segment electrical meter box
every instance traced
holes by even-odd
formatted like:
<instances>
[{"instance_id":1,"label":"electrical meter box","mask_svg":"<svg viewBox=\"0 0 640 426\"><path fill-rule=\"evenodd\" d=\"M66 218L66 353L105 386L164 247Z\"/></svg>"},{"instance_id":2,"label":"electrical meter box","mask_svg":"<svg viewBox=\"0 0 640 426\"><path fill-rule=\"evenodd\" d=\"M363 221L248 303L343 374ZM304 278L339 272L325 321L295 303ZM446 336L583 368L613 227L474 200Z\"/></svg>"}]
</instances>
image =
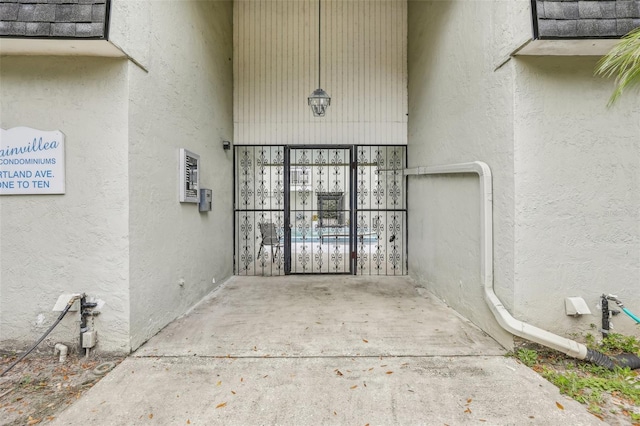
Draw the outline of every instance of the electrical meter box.
<instances>
[{"instance_id":1,"label":"electrical meter box","mask_svg":"<svg viewBox=\"0 0 640 426\"><path fill-rule=\"evenodd\" d=\"M200 195L199 210L200 212L204 212L211 211L212 209L212 191L211 189L201 188L200 191Z\"/></svg>"}]
</instances>

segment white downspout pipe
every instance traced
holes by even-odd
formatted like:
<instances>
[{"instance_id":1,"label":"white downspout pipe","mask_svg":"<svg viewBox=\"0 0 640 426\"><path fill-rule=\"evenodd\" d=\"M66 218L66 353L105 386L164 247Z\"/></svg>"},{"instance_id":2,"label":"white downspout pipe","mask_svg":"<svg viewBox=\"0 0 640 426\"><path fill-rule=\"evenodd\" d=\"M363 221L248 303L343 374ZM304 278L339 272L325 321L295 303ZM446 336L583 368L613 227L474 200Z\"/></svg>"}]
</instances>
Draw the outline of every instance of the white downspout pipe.
<instances>
[{"instance_id":1,"label":"white downspout pipe","mask_svg":"<svg viewBox=\"0 0 640 426\"><path fill-rule=\"evenodd\" d=\"M493 285L493 222L492 175L489 167L485 162L476 161L465 163L427 167L408 168L404 170L404 176L476 173L480 179L481 207L481 246L480 250L481 262L481 275L483 282L485 300L501 327L512 334L554 349L578 359L586 359L588 350L586 346L577 342L560 336L518 320L513 317L504 306L495 293Z\"/></svg>"}]
</instances>

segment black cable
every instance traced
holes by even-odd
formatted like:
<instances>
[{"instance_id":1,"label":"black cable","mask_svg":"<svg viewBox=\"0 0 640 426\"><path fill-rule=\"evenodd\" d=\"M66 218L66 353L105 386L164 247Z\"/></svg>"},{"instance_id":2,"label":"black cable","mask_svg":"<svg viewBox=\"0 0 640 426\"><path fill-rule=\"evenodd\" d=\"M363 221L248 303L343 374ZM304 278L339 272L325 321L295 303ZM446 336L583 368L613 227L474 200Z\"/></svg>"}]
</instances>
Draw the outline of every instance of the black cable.
<instances>
[{"instance_id":1,"label":"black cable","mask_svg":"<svg viewBox=\"0 0 640 426\"><path fill-rule=\"evenodd\" d=\"M16 365L34 350L47 336L59 323L69 310L77 298L72 298L69 302L58 318L54 323L34 345L25 353L20 357L11 365L4 371L0 375L0 377L4 376L8 372Z\"/></svg>"}]
</instances>

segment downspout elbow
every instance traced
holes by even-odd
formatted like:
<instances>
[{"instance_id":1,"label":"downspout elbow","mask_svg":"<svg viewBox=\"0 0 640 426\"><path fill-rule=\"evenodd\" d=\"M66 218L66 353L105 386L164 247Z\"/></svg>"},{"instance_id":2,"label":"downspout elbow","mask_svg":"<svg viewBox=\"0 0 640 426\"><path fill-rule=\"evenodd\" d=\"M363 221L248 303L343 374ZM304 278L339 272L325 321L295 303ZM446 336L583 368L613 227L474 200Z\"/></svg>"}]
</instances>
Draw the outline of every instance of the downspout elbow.
<instances>
[{"instance_id":1,"label":"downspout elbow","mask_svg":"<svg viewBox=\"0 0 640 426\"><path fill-rule=\"evenodd\" d=\"M65 345L61 343L57 343L54 347L54 355L58 353L59 351L59 362L63 364L66 360L68 352L68 347Z\"/></svg>"}]
</instances>

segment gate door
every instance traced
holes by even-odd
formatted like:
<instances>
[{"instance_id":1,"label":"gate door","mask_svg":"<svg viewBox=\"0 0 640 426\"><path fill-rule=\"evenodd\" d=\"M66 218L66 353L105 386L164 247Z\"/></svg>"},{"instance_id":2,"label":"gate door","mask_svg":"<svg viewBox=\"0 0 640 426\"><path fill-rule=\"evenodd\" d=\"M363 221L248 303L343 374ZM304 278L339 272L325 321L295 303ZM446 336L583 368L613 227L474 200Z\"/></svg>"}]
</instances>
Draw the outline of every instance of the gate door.
<instances>
[{"instance_id":1,"label":"gate door","mask_svg":"<svg viewBox=\"0 0 640 426\"><path fill-rule=\"evenodd\" d=\"M407 275L407 214L406 181L402 172L406 165L406 146L266 146L235 146L234 167L234 203L235 207L234 238L234 270L237 275L272 275L321 273L371 275Z\"/></svg>"},{"instance_id":2,"label":"gate door","mask_svg":"<svg viewBox=\"0 0 640 426\"><path fill-rule=\"evenodd\" d=\"M290 147L287 155L285 179L289 186L285 190L285 271L292 274L323 273L347 274L352 273L355 256L353 205L352 176L352 147Z\"/></svg>"}]
</instances>

